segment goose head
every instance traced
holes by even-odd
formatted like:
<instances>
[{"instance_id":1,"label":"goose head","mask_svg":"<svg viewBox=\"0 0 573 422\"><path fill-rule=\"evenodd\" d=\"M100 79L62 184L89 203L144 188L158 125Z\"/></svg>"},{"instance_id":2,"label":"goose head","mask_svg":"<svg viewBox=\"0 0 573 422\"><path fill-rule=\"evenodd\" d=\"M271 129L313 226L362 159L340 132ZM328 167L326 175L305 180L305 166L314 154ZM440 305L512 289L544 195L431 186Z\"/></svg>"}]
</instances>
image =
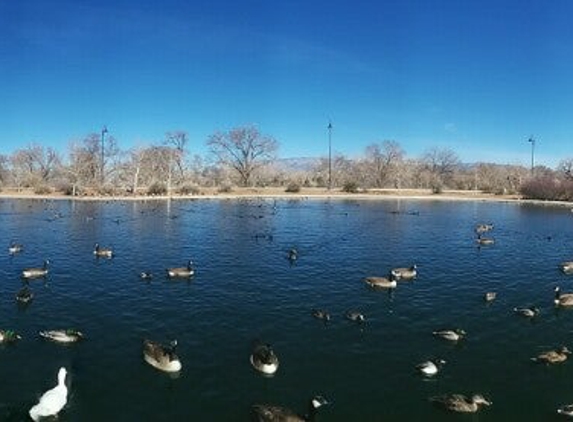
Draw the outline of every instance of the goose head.
<instances>
[{"instance_id":1,"label":"goose head","mask_svg":"<svg viewBox=\"0 0 573 422\"><path fill-rule=\"evenodd\" d=\"M492 402L487 400L480 394L474 394L471 399L474 404L479 405L489 406L492 405Z\"/></svg>"}]
</instances>

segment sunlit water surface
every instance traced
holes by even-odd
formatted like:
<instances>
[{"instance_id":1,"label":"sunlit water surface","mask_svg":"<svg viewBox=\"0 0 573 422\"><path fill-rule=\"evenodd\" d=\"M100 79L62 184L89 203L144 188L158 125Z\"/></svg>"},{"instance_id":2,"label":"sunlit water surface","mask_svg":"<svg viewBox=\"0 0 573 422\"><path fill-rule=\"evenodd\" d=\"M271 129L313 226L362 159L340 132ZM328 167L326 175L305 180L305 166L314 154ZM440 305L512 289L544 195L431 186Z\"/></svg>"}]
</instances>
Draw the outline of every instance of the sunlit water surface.
<instances>
[{"instance_id":1,"label":"sunlit water surface","mask_svg":"<svg viewBox=\"0 0 573 422\"><path fill-rule=\"evenodd\" d=\"M573 346L573 311L557 311L552 304L554 286L573 291L573 279L559 273L557 263L573 257L573 215L568 209L510 204L396 201L256 200L95 202L2 200L0 204L0 237L4 243L0 257L0 329L14 329L24 337L17 345L0 345L0 420L26 420L27 412L42 392L54 386L58 367L69 368L70 397L60 421L247 421L252 403L270 403L288 406L303 413L310 396L320 393L330 400L317 419L333 421L424 421L460 419L432 406L427 398L436 394L481 392L493 401L493 406L462 421L553 420L557 405L573 402L573 361L552 368L533 364L529 358L544 350L564 344ZM183 369L177 378L156 370L143 361L141 343L145 337L164 342L177 338ZM417 281L401 283L393 294L368 288L362 281L365 276L386 274L391 267L415 264L420 268ZM272 344L280 359L280 369L273 378L263 378L248 364L251 345L256 338ZM52 263L49 278L29 283L36 297L26 309L18 306L13 295L21 288L20 270L39 265L48 257ZM64 347L41 339L38 330L77 327L88 336L84 342ZM414 371L415 364L431 357L441 357L448 362L436 379L425 380ZM458 326L468 331L468 339L455 346L433 338L433 329ZM192 281L170 281L165 278L165 267L185 265L192 258L198 272ZM479 222L494 222L494 246L477 248L472 228ZM513 307L534 304L542 310L535 323L512 314ZM110 260L93 258L92 250L95 242L112 247L117 256ZM348 309L362 310L368 320L362 327L343 318ZM313 308L326 308L333 316L328 326L310 316ZM11 258L6 250L11 239L24 243L25 251ZM488 306L481 298L486 291L497 291L498 299ZM290 265L286 255L293 246L300 252L296 265ZM156 274L150 283L139 278L141 270Z\"/></svg>"}]
</instances>

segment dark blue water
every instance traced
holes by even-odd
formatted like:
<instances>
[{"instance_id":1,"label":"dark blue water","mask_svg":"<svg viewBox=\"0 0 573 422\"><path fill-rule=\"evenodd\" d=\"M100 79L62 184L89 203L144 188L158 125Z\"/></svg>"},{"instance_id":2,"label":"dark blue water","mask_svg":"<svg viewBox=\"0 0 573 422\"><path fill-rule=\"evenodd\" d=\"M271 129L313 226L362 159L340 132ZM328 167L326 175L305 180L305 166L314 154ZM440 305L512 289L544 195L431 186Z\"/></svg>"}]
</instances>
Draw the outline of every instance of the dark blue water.
<instances>
[{"instance_id":1,"label":"dark blue water","mask_svg":"<svg viewBox=\"0 0 573 422\"><path fill-rule=\"evenodd\" d=\"M573 216L567 209L510 204L423 202L408 201L238 200L150 202L89 202L0 200L0 239L4 239L4 253L0 253L0 329L14 329L24 337L18 344L0 347L0 419L23 420L41 393L55 385L57 369L64 365L70 370L70 396L61 421L161 421L165 420L248 421L251 403L276 403L303 412L310 397L319 392L332 402L319 414L319 420L342 421L460 420L432 406L427 398L435 394L481 392L495 403L478 415L460 419L491 421L524 420L553 420L556 406L573 402L573 361L553 367L534 365L529 359L541 351L562 345L573 346L573 311L556 311L553 305L553 287L573 291L573 280L558 272L557 263L573 257ZM183 369L177 378L158 371L143 362L140 346L144 337L165 342L177 338ZM383 275L392 267L414 264L420 268L417 281L400 284L393 294L369 289L361 280L368 275ZM248 360L252 341L257 338L272 343L282 363L275 377L263 378L252 369ZM18 307L13 296L23 286L19 274L24 267L39 266L47 257L53 262L48 280L29 283L36 299L26 308ZM83 343L63 346L41 340L37 334L41 329L80 328L88 337ZM415 364L437 355L448 362L436 380L424 380L413 370ZM192 281L170 281L163 276L166 267L184 265L192 258L198 271ZM433 338L433 329L458 326L468 331L468 339L457 346ZM472 229L477 222L495 222L494 246L477 248ZM541 308L541 317L533 323L512 314L512 307L534 304ZM95 243L113 247L117 256L111 260L94 259L92 252ZM364 312L368 322L360 327L342 317L348 308ZM312 308L327 308L334 318L327 327L309 314ZM24 252L11 258L6 250L12 238L24 244ZM497 290L499 298L489 306L482 302L483 293ZM292 246L299 250L299 260L291 267L286 254ZM151 282L142 281L137 274L145 270L156 274Z\"/></svg>"}]
</instances>

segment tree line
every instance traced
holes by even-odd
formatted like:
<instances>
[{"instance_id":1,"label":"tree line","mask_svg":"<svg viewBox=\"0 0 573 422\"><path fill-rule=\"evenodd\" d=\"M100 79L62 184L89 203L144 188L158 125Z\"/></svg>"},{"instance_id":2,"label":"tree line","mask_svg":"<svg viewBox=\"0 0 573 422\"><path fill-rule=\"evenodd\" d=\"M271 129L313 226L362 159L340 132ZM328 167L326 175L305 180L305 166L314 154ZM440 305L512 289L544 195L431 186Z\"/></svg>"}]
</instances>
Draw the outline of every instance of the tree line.
<instances>
[{"instance_id":1,"label":"tree line","mask_svg":"<svg viewBox=\"0 0 573 422\"><path fill-rule=\"evenodd\" d=\"M330 159L325 157L289 165L278 157L279 143L274 137L261 133L255 126L242 126L226 131L216 131L205 141L209 152L204 157L190 152L190 141L187 132L180 130L167 132L162 140L151 145L134 147L126 150L121 149L116 139L106 131L87 135L83 140L71 143L64 153L37 143L16 150L8 155L0 155L0 188L15 189L30 189L39 194L58 192L70 195L132 195L199 194L202 188L214 188L228 192L235 186L281 187L293 193L303 187L331 187L351 192L362 190L424 188L439 194L443 189L476 190L497 194L521 194L530 198L558 200L573 200L573 158L563 159L555 169L539 166L532 169L519 165L484 163L462 163L454 150L447 148L431 147L418 157L408 157L398 141L387 140L373 143L365 148L360 158L351 158L337 153Z\"/></svg>"}]
</instances>

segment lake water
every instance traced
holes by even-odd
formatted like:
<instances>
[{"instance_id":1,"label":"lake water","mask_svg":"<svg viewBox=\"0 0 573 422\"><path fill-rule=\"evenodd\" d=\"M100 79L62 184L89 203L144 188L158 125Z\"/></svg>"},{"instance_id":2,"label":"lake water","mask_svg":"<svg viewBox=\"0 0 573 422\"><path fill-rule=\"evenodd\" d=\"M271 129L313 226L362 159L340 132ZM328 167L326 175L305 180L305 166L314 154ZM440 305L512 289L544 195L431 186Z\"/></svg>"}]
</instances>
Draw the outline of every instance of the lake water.
<instances>
[{"instance_id":1,"label":"lake water","mask_svg":"<svg viewBox=\"0 0 573 422\"><path fill-rule=\"evenodd\" d=\"M66 366L70 372L70 397L60 421L248 421L252 403L276 403L304 413L309 397L320 392L332 402L321 410L318 421L429 421L460 419L432 406L427 398L436 394L481 392L493 401L493 406L463 420L553 420L556 406L573 402L573 361L547 368L529 360L541 351L563 345L573 346L573 312L553 308L553 288L559 284L564 291L573 291L573 279L558 272L558 262L573 259L573 214L566 208L473 202L310 200L229 200L101 202L2 200L0 204L0 237L6 247L0 255L0 329L14 329L24 337L18 344L0 346L0 420L26 420L27 412L42 392L55 386L58 367ZM176 337L183 369L177 378L156 370L142 360L142 338L167 342ZM392 266L406 266L416 263L420 272L417 281L400 283L394 294L370 289L361 281L368 275L385 275ZM252 343L256 338L272 344L280 359L279 372L272 378L261 377L248 363ZM13 297L22 285L20 270L39 265L48 257L52 263L48 279L29 282L36 298L27 308L18 307ZM40 339L39 330L69 327L81 329L87 337L82 343L63 346ZM434 380L423 379L413 370L416 364L436 355L448 362ZM456 326L467 330L468 338L456 346L432 337L433 329ZM495 245L477 249L473 228L478 222L494 222ZM184 265L192 258L197 272L192 281L167 281L164 268ZM542 313L534 323L512 314L513 306L537 305ZM117 256L110 260L93 258L95 242L112 247ZM362 327L343 318L345 310L361 310L368 320ZM312 308L324 308L333 315L328 326L310 316ZM25 245L24 252L11 257L6 250L12 238ZM499 298L488 306L482 298L485 291L496 291ZM286 255L293 246L300 252L295 265L290 265ZM138 278L142 270L156 274L149 283Z\"/></svg>"}]
</instances>

